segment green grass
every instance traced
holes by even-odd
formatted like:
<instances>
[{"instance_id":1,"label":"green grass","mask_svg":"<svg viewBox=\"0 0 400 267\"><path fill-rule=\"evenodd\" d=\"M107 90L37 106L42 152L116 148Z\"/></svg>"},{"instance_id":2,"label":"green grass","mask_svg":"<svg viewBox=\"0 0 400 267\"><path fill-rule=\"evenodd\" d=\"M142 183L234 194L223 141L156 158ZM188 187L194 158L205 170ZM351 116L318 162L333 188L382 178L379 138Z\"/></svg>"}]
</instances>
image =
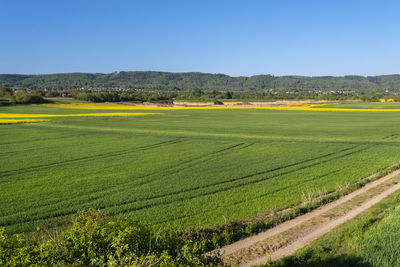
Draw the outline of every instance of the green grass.
<instances>
[{"instance_id":1,"label":"green grass","mask_svg":"<svg viewBox=\"0 0 400 267\"><path fill-rule=\"evenodd\" d=\"M90 208L104 209L111 214L130 213L145 222L151 222L157 226L197 227L218 225L224 222L254 218L271 210L282 209L296 205L302 201L303 192L334 191L338 186L357 181L400 160L400 117L398 113L388 114L368 112L336 112L251 110L177 110L161 111L162 115L126 117L87 117L53 118L51 122L0 126L0 226L5 226L8 232L32 231L40 220L61 222L79 209ZM98 110L68 110L39 106L0 107L0 113L40 113L55 114L109 112Z\"/></svg>"},{"instance_id":2,"label":"green grass","mask_svg":"<svg viewBox=\"0 0 400 267\"><path fill-rule=\"evenodd\" d=\"M84 101L72 98L60 97L45 97L45 100L49 103L60 104L77 103L87 103Z\"/></svg>"}]
</instances>

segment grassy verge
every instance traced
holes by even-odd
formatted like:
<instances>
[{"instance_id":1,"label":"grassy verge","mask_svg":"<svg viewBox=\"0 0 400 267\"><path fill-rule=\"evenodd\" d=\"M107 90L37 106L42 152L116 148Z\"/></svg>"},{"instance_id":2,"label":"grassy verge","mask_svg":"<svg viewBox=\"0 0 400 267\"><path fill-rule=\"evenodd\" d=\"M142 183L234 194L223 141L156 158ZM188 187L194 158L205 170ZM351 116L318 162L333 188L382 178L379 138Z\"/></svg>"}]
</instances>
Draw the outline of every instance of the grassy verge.
<instances>
[{"instance_id":1,"label":"grassy verge","mask_svg":"<svg viewBox=\"0 0 400 267\"><path fill-rule=\"evenodd\" d=\"M400 193L397 192L370 209L361 214L354 219L340 226L333 231L314 242L311 245L299 250L293 255L265 265L277 267L286 266L400 266L400 256L398 248L400 247Z\"/></svg>"}]
</instances>

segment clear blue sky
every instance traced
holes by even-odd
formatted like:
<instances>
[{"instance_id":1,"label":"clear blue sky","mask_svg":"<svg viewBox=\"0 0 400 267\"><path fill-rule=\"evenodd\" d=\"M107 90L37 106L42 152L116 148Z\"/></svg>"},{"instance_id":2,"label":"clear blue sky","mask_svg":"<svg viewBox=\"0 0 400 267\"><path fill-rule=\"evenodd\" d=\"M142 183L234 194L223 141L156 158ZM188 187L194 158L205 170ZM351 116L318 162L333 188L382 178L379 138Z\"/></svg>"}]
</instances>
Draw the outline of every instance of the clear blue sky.
<instances>
[{"instance_id":1,"label":"clear blue sky","mask_svg":"<svg viewBox=\"0 0 400 267\"><path fill-rule=\"evenodd\" d=\"M395 1L308 0L289 1L281 0L269 1L245 0L241 1L203 0L166 0L156 1L148 0L136 1L54 0L48 1L34 0L0 0L0 73L111 72L125 70L150 70L180 72L195 71L213 73L223 73L235 76L261 74L286 75L345 75L349 74L370 75L400 73L400 1Z\"/></svg>"}]
</instances>

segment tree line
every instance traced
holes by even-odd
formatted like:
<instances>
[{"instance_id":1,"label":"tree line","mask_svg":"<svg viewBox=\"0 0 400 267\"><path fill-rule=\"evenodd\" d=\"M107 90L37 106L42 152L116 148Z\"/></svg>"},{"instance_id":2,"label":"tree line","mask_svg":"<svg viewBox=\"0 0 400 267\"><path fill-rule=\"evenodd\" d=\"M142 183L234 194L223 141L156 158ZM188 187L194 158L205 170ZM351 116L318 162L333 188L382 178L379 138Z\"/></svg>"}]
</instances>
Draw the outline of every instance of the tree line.
<instances>
[{"instance_id":1,"label":"tree line","mask_svg":"<svg viewBox=\"0 0 400 267\"><path fill-rule=\"evenodd\" d=\"M44 103L45 101L40 91L38 91L27 93L27 92L23 90L19 90L15 91L10 88L4 87L0 87L0 106L2 105L19 104L35 104Z\"/></svg>"},{"instance_id":2,"label":"tree line","mask_svg":"<svg viewBox=\"0 0 400 267\"><path fill-rule=\"evenodd\" d=\"M393 91L400 92L400 75L360 76L352 75L336 77L332 76L311 77L303 76L286 76L258 75L247 77L242 76L238 77L234 77L222 74L196 73L198 72L182 73L159 72L149 71L122 71L107 74L97 73L71 73L40 75L32 75L0 74L0 86L15 88L61 90L81 89L83 88L92 89L115 90L123 89L130 90L161 91L189 91L198 88L204 91L211 91L215 90L228 91L252 91L281 90L285 91L296 90L303 92L312 91L350 91L365 92L374 91L378 92Z\"/></svg>"},{"instance_id":3,"label":"tree line","mask_svg":"<svg viewBox=\"0 0 400 267\"><path fill-rule=\"evenodd\" d=\"M351 91L343 93L311 92L304 92L297 90L286 91L282 90L276 91L264 91L259 92L255 91L222 91L218 90L204 91L199 88L187 91L155 91L133 90L120 91L110 90L85 90L77 89L58 91L60 90L33 90L28 93L23 90L17 90L15 91L10 88L0 87L0 104L23 104L42 103L46 101L46 97L72 97L76 99L91 102L153 102L163 104L173 104L174 101L204 101L222 104L222 101L264 101L287 100L305 100L309 99L318 100L330 100L334 101L349 100L360 100L370 102L377 102L381 99L392 99L397 102L400 101L400 97L397 93L391 92L359 92Z\"/></svg>"}]
</instances>

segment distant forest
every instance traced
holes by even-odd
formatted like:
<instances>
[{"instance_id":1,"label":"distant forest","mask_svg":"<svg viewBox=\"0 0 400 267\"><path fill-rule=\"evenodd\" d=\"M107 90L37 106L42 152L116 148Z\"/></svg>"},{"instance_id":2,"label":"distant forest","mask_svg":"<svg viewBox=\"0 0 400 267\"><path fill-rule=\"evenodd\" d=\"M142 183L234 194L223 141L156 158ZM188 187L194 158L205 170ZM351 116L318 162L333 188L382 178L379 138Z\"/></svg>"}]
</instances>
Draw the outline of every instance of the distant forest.
<instances>
[{"instance_id":1,"label":"distant forest","mask_svg":"<svg viewBox=\"0 0 400 267\"><path fill-rule=\"evenodd\" d=\"M243 92L262 92L274 90L279 91L283 91L287 90L300 92L317 91L342 91L365 92L383 92L387 91L396 92L400 92L400 75L360 76L344 76L340 77L326 76L317 77L295 76L287 76L257 75L249 77L233 77L222 74L197 73L193 72L183 73L157 72L151 71L136 71L128 72L122 71L108 74L72 73L40 75L32 75L0 74L0 87L19 88L34 90L66 90L86 88L89 89L117 89L155 91L191 91L197 89L204 91L211 91L216 90L220 91Z\"/></svg>"}]
</instances>

